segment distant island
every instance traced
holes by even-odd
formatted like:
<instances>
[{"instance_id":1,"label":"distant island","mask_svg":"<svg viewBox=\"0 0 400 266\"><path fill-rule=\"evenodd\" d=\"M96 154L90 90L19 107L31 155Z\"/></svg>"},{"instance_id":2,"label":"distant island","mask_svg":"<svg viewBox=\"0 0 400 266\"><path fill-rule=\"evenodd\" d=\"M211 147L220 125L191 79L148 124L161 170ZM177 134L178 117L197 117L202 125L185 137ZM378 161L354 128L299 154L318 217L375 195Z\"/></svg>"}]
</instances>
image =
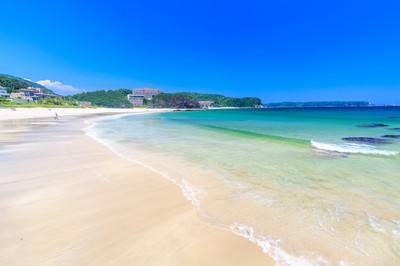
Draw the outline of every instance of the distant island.
<instances>
[{"instance_id":1,"label":"distant island","mask_svg":"<svg viewBox=\"0 0 400 266\"><path fill-rule=\"evenodd\" d=\"M239 98L227 97L222 95L216 94L205 94L193 92L186 92L182 93L192 97L198 101L201 102L213 102L213 106L216 107L254 107L261 106L261 101L259 98L253 97L247 97Z\"/></svg>"},{"instance_id":2,"label":"distant island","mask_svg":"<svg viewBox=\"0 0 400 266\"><path fill-rule=\"evenodd\" d=\"M313 101L311 102L288 102L270 103L264 104L265 107L270 108L313 108L324 107L328 108L353 107L365 107L372 106L374 105L366 101Z\"/></svg>"}]
</instances>

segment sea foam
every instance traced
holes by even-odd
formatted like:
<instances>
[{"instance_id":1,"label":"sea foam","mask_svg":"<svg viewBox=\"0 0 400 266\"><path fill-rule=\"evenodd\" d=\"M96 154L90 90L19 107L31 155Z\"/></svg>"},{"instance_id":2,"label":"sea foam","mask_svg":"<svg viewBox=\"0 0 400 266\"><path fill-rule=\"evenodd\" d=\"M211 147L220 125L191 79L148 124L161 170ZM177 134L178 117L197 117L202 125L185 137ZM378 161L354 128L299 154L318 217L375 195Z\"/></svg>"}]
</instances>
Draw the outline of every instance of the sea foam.
<instances>
[{"instance_id":1,"label":"sea foam","mask_svg":"<svg viewBox=\"0 0 400 266\"><path fill-rule=\"evenodd\" d=\"M301 257L297 257L288 253L279 246L282 241L271 236L266 237L266 236L257 235L254 229L250 226L238 223L235 223L229 227L235 234L245 238L262 248L263 252L268 254L276 263L276 265L294 265L307 266L318 265L322 262L327 262L321 257L318 258L318 262L315 263Z\"/></svg>"},{"instance_id":2,"label":"sea foam","mask_svg":"<svg viewBox=\"0 0 400 266\"><path fill-rule=\"evenodd\" d=\"M382 155L391 156L400 154L398 153L400 152L383 150L376 149L376 147L370 145L360 144L347 143L345 144L335 144L319 142L311 140L311 146L314 148L321 150L335 152L344 153L363 154Z\"/></svg>"},{"instance_id":3,"label":"sea foam","mask_svg":"<svg viewBox=\"0 0 400 266\"><path fill-rule=\"evenodd\" d=\"M166 179L178 186L181 189L182 193L189 202L196 207L196 209L202 213L200 200L196 197L202 192L199 190L194 188L184 179L178 179L174 178L166 173L157 169L152 166L135 159L131 158L118 150L113 144L113 140L107 140L101 137L97 134L93 128L96 122L107 120L102 118L99 119L97 118L95 119L88 120L84 122L89 125L83 129L86 135L90 137L101 144L105 146L117 155L122 158L144 167L162 176ZM119 118L126 115L116 115L111 117L115 119Z\"/></svg>"}]
</instances>

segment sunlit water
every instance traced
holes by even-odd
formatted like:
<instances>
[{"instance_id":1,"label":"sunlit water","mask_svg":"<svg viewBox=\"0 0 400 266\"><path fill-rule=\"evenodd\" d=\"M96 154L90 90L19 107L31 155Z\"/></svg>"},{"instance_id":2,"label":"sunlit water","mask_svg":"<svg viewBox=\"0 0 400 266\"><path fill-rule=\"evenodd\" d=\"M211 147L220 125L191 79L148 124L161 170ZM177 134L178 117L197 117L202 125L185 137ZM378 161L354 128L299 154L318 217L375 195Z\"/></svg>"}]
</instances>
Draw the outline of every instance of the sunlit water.
<instances>
[{"instance_id":1,"label":"sunlit water","mask_svg":"<svg viewBox=\"0 0 400 266\"><path fill-rule=\"evenodd\" d=\"M179 186L186 197L197 209L205 221L225 228L252 241L276 261L277 265L400 265L400 139L381 137L385 135L400 135L400 112L400 108L345 108L341 109L254 109L175 112L128 116L98 121L86 129L87 133L103 143L124 157L158 172ZM384 139L389 143L377 144L343 141L347 137L366 137ZM388 125L379 127L365 127L373 123Z\"/></svg>"}]
</instances>

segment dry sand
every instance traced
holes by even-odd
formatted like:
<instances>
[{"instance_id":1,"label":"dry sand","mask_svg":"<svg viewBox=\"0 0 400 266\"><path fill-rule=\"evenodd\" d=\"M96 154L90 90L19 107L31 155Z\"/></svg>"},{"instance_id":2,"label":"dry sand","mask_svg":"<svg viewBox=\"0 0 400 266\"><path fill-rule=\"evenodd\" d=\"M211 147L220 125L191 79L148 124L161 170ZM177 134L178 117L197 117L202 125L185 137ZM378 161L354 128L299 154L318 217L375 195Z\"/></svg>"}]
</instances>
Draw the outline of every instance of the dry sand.
<instances>
[{"instance_id":1,"label":"dry sand","mask_svg":"<svg viewBox=\"0 0 400 266\"><path fill-rule=\"evenodd\" d=\"M102 108L16 108L14 112L11 108L0 108L0 121L9 120L23 119L42 118L54 118L56 112L60 117L69 116L77 116L99 114L114 114L112 113L125 114L135 113L152 112L167 111L171 109L134 109Z\"/></svg>"},{"instance_id":2,"label":"dry sand","mask_svg":"<svg viewBox=\"0 0 400 266\"><path fill-rule=\"evenodd\" d=\"M254 244L232 233L202 222L192 205L183 197L179 188L159 175L145 168L120 158L108 149L86 136L82 130L85 119L77 117L62 117L58 122L50 118L44 118L16 123L0 123L0 136L11 125L11 131L31 123L38 125L31 131L23 131L11 145L0 147L0 261L2 265L181 265L274 265L273 261Z\"/></svg>"}]
</instances>

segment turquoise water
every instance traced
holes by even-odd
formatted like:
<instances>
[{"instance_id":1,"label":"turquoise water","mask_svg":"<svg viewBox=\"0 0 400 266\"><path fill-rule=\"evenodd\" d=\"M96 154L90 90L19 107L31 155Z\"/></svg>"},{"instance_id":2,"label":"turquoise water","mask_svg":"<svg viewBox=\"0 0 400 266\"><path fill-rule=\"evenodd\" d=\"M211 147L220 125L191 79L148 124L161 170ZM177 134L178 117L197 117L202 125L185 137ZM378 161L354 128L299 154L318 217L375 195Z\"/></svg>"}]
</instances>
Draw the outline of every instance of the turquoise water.
<instances>
[{"instance_id":1,"label":"turquoise water","mask_svg":"<svg viewBox=\"0 0 400 266\"><path fill-rule=\"evenodd\" d=\"M280 265L395 265L400 263L400 139L381 137L385 135L400 135L400 117L400 108L345 108L341 109L239 109L160 113L128 116L99 121L87 128L87 132L122 156L157 171L180 187L187 199L193 203L204 221L226 228L258 245ZM341 139L348 137L365 137L386 140L384 144L348 141ZM376 127L367 127L372 124L383 124L388 126Z\"/></svg>"}]
</instances>

